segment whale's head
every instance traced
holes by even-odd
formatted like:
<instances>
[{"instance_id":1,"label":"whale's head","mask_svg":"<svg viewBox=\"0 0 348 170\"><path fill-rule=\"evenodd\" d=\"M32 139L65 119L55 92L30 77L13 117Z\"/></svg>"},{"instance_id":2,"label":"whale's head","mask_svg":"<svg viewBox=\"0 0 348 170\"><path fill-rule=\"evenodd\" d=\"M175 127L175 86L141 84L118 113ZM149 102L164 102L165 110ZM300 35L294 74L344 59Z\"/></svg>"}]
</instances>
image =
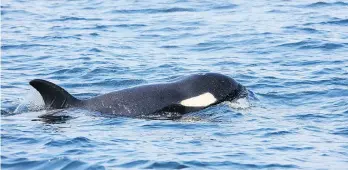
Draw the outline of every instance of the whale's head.
<instances>
[{"instance_id":1,"label":"whale's head","mask_svg":"<svg viewBox=\"0 0 348 170\"><path fill-rule=\"evenodd\" d=\"M186 83L181 83L182 88L186 89L187 97L179 103L182 105L188 107L207 107L207 106L220 103L224 101L232 101L245 96L246 92L245 87L240 84L233 79L227 76L221 74L215 73L206 73L204 74L198 74L188 77L182 81Z\"/></svg>"}]
</instances>

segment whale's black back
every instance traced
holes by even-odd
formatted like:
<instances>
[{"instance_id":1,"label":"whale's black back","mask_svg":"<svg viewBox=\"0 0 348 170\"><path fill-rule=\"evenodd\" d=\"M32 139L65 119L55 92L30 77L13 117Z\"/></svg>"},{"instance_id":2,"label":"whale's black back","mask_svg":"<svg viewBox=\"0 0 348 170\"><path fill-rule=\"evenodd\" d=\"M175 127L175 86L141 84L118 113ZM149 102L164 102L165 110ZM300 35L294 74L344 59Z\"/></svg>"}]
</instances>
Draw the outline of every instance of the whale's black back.
<instances>
[{"instance_id":1,"label":"whale's black back","mask_svg":"<svg viewBox=\"0 0 348 170\"><path fill-rule=\"evenodd\" d=\"M184 106L179 103L182 101L206 93L210 93L216 98L216 102L211 104L215 104L234 98L238 93L240 85L233 79L223 75L215 73L207 73L205 74L197 74L186 77L178 81L168 83L147 85L135 87L109 93L86 100L81 101L71 96L70 94L60 87L47 81L35 79L29 83L40 92L44 99L46 107L50 109L72 107L79 107L103 113L108 113L117 115L137 117L138 116L144 116L164 112L174 112L182 114L202 109L207 106L196 107Z\"/></svg>"},{"instance_id":2,"label":"whale's black back","mask_svg":"<svg viewBox=\"0 0 348 170\"><path fill-rule=\"evenodd\" d=\"M96 110L105 113L111 113L125 115L146 115L161 112L178 112L183 114L201 109L205 107L187 107L180 105L180 102L186 99L208 92L213 94L217 99L218 103L222 101L232 93L238 89L238 83L229 77L219 74L211 73L206 74L200 74L189 76L179 81L170 83L147 85L122 90L110 93L85 101L85 106L92 110Z\"/></svg>"}]
</instances>

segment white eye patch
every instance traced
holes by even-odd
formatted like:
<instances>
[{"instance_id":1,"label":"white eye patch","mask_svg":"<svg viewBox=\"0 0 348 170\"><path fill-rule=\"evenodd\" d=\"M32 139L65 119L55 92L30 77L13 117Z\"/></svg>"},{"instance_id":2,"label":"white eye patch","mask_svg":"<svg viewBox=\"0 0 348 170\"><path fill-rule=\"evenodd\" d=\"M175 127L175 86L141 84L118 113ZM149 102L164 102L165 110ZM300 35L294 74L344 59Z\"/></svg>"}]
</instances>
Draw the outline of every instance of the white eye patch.
<instances>
[{"instance_id":1,"label":"white eye patch","mask_svg":"<svg viewBox=\"0 0 348 170\"><path fill-rule=\"evenodd\" d=\"M188 99L186 99L180 102L181 105L188 107L205 107L210 105L217 101L217 100L211 93L207 92L208 93L204 93L198 96L193 97Z\"/></svg>"}]
</instances>

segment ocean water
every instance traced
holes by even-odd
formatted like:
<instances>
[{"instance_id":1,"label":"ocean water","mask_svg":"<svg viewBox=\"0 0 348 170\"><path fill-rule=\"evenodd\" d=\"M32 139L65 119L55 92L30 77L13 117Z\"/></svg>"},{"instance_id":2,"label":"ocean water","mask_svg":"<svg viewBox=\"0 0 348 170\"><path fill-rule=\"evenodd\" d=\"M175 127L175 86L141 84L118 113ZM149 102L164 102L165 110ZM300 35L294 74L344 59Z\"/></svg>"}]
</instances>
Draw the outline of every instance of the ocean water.
<instances>
[{"instance_id":1,"label":"ocean water","mask_svg":"<svg viewBox=\"0 0 348 170\"><path fill-rule=\"evenodd\" d=\"M2 0L1 5L1 169L173 169L348 169L348 1L320 1L316 0L300 1L277 0L243 1L199 1L177 0L151 1L54 0L50 1ZM178 120L150 120L119 117L109 117L84 110L76 109L63 110L55 119L43 119L38 117L47 112L42 109L42 98L28 83L32 79L39 78L49 80L63 87L74 96L84 99L117 90L147 84L167 82L189 74L215 72L230 76L245 86L249 92L248 96L231 103L225 103L197 112L189 114Z\"/></svg>"}]
</instances>

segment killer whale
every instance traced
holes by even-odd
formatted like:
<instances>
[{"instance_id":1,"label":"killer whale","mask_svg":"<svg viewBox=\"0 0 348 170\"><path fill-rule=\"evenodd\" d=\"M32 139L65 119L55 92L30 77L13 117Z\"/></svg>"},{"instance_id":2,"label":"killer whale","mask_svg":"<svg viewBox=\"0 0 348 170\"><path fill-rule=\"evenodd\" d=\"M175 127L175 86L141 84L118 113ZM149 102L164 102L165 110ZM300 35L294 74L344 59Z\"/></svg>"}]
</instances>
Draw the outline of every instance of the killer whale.
<instances>
[{"instance_id":1,"label":"killer whale","mask_svg":"<svg viewBox=\"0 0 348 170\"><path fill-rule=\"evenodd\" d=\"M121 90L105 94L85 100L81 100L74 97L61 87L48 81L40 79L35 79L30 81L29 84L37 90L41 95L45 104L45 109L49 110L54 109L62 109L75 107L99 112L105 114L110 114L129 117L142 117L152 115L167 113L175 113L181 115L192 112L201 110L210 106L218 104L225 101L230 101L245 96L245 87L231 78L222 74L216 73L206 73L204 74L194 74L183 78L177 81L166 83L145 85Z\"/></svg>"}]
</instances>

